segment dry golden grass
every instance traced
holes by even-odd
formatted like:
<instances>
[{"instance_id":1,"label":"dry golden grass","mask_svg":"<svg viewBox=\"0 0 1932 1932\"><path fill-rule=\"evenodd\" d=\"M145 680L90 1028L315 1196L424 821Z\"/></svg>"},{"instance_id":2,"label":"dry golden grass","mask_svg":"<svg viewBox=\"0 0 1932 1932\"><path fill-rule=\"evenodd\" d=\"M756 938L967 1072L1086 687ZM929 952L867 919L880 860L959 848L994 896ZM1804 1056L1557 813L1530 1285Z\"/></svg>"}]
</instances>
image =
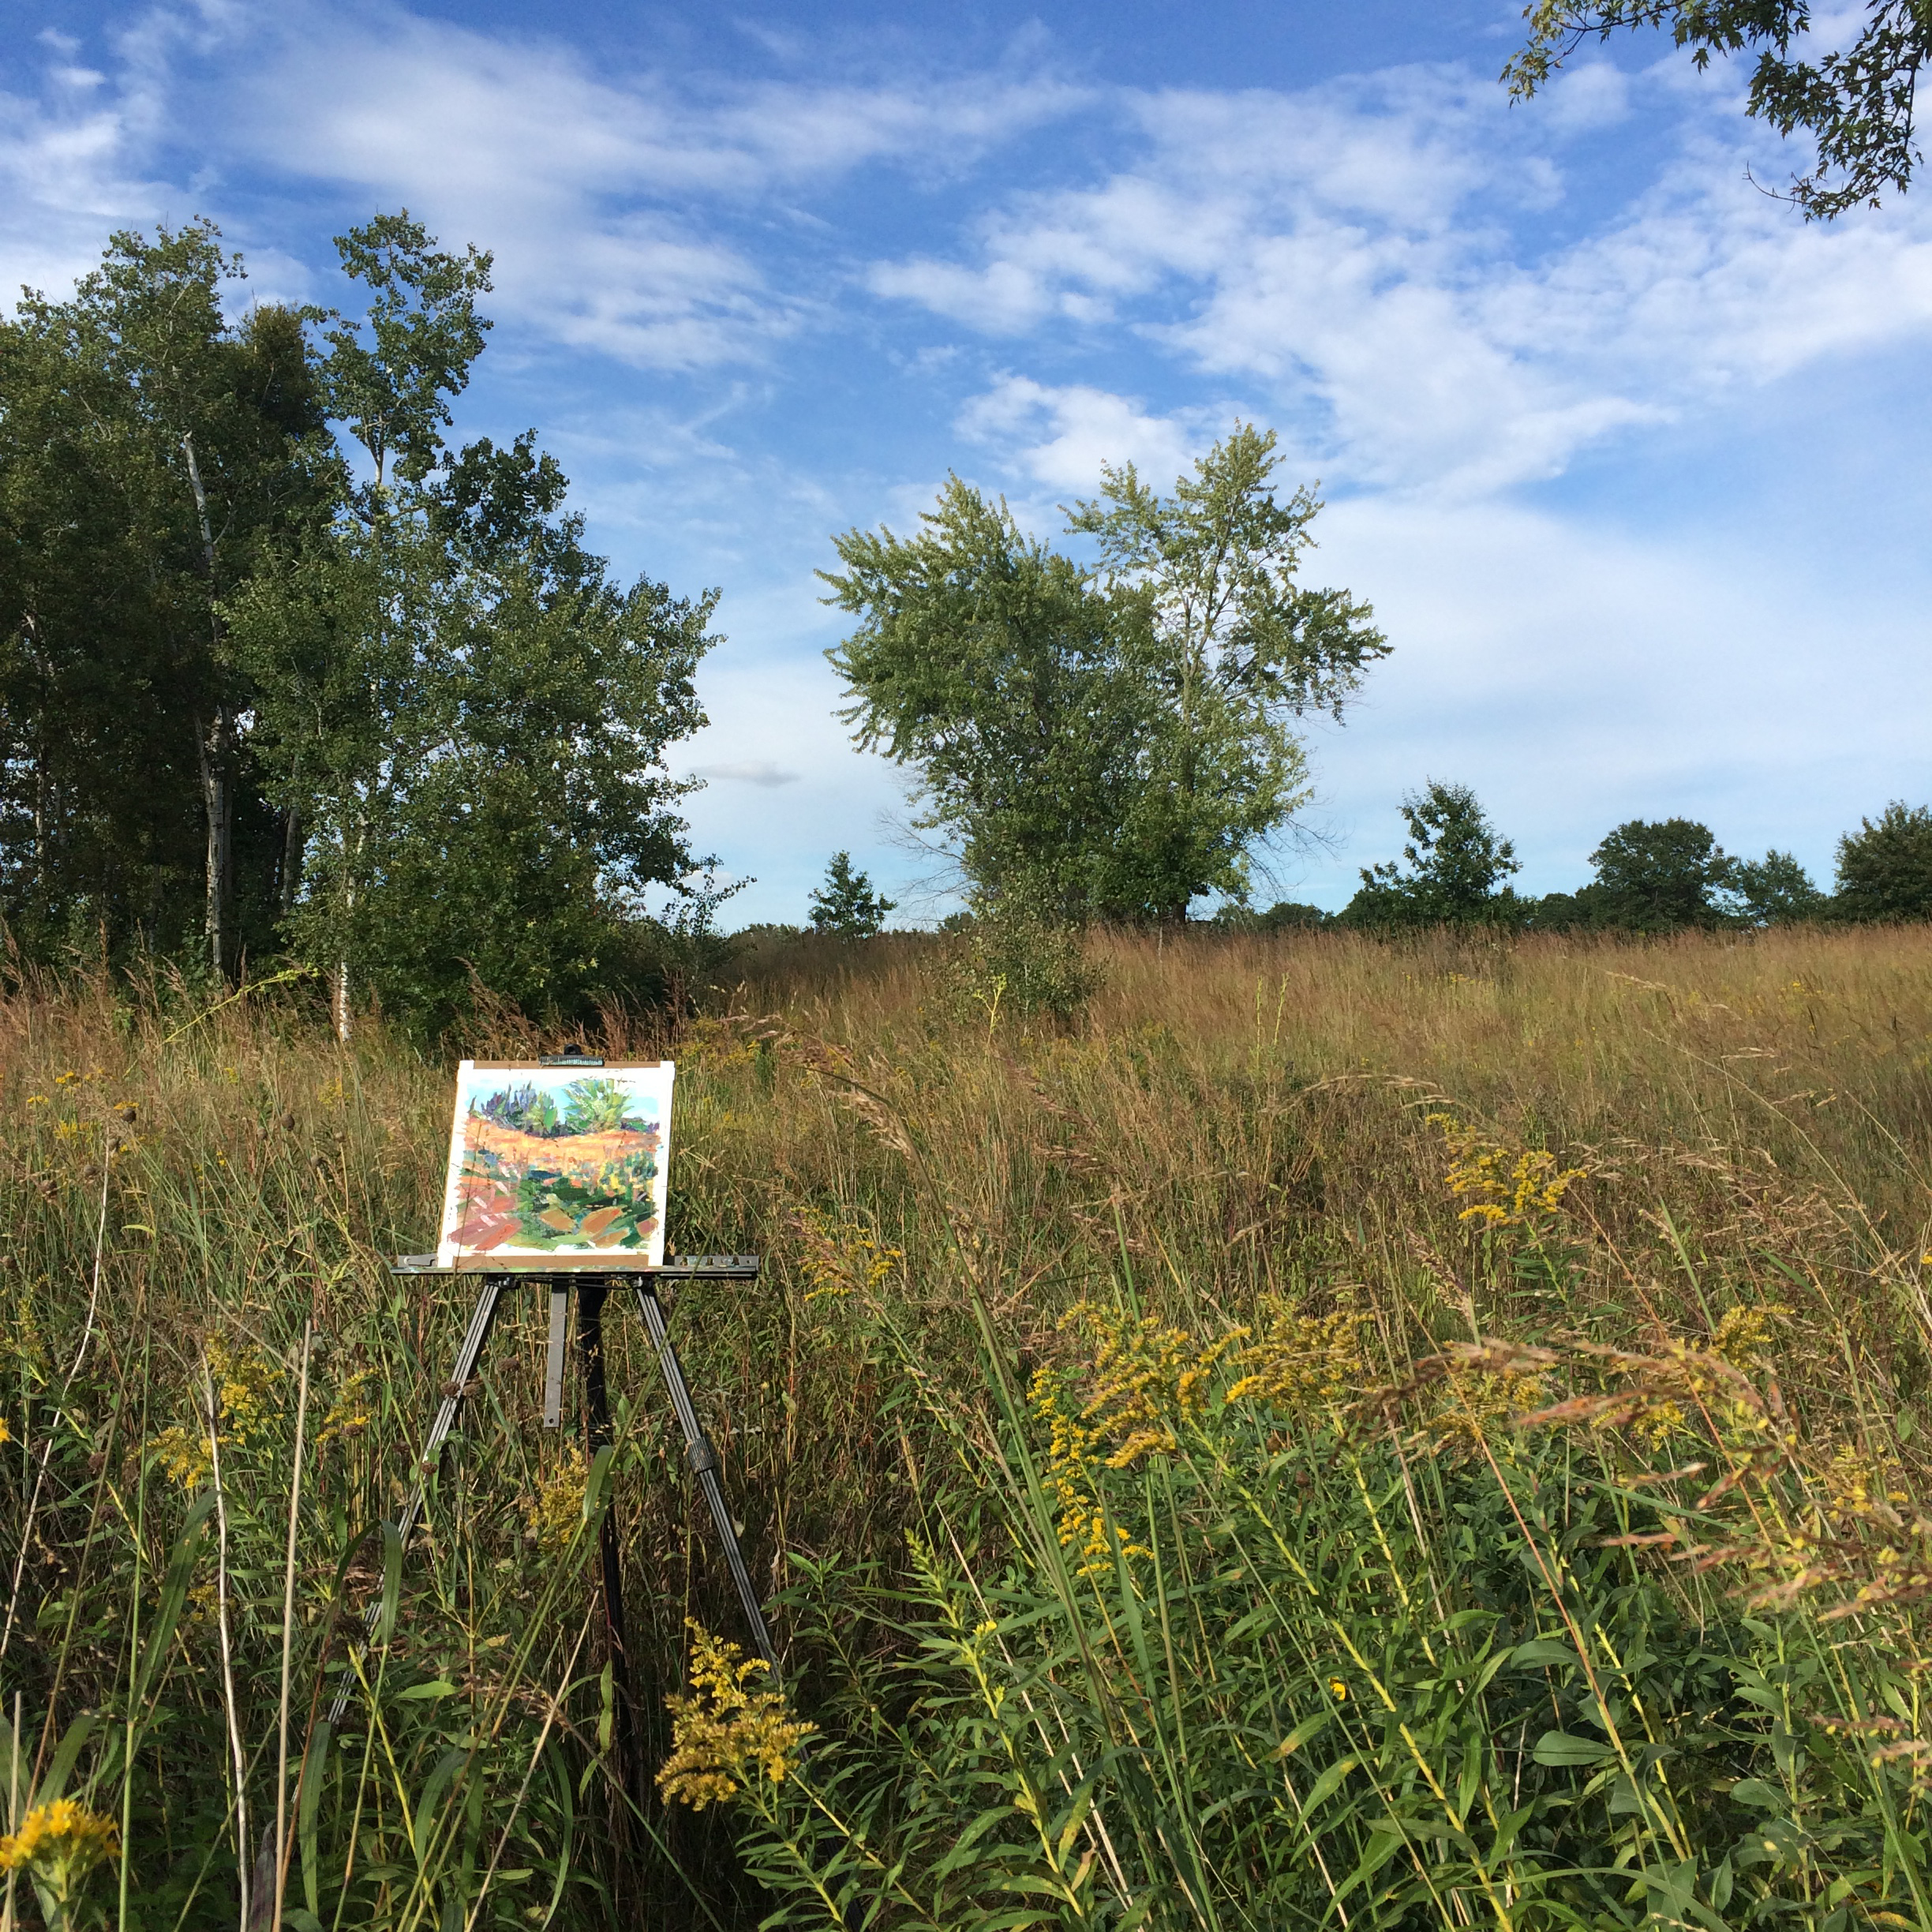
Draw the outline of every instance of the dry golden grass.
<instances>
[{"instance_id":1,"label":"dry golden grass","mask_svg":"<svg viewBox=\"0 0 1932 1932\"><path fill-rule=\"evenodd\" d=\"M817 1562L897 1567L921 1459L922 1386L967 1409L985 1398L976 1295L1023 1373L1077 1352L1060 1317L1129 1276L1143 1307L1204 1337L1284 1306L1310 1321L1358 1316L1374 1378L1391 1383L1477 1335L1566 1350L1717 1336L1736 1310L1773 1310L1784 1399L1817 1434L1903 1463L1923 1494L1925 1434L1898 1423L1925 1400L1932 1338L1923 1256L1932 1238L1932 934L1915 930L1792 932L1626 945L1543 939L1383 945L1346 935L1095 937L1100 990L1071 1028L961 1022L940 990L946 941L797 942L743 957L705 1014L673 1028L612 1017L605 1050L679 1061L668 1245L768 1256L758 1289L692 1288L676 1319L763 1589L780 1592ZM286 1371L306 1317L319 1332L313 1427L347 1402L307 1477L301 1597L316 1642L344 1541L389 1510L447 1369L466 1291L393 1281L385 1258L430 1245L440 1205L451 1077L372 1024L344 1050L301 991L273 987L215 1008L105 983L19 988L0 1001L0 1365L8 1381L3 1589L24 1551L9 1668L48 1738L126 1669L114 1603L137 1544L149 1580L167 1563L167 1510L130 1523L113 1498L127 1458L172 1427L193 1431L207 1339ZM514 1597L536 1555L522 1527L563 1465L538 1425L543 1330L533 1296L501 1331L465 1468L459 1537L432 1537L436 1589L406 1609L401 1655L475 1685L495 1682L465 1563ZM612 1326L612 1383L625 1398L621 1492L646 1742L663 1755L659 1694L676 1684L687 1614L729 1627L731 1593L691 1501L641 1341L627 1320ZM1536 1233L1469 1219L1447 1177L1472 1148L1582 1171ZM34 1460L84 1335L92 1337L47 1493L29 1526ZM264 1737L279 1600L255 1604L247 1735ZM184 1788L223 1762L212 1679L202 1676ZM280 1588L274 1482L262 1474L254 1589ZM483 1058L562 1043L507 1024L456 1044ZM915 1385L862 1309L875 1301L916 1348ZM664 1825L680 1855L706 1857L702 1829L682 1818Z\"/></svg>"}]
</instances>

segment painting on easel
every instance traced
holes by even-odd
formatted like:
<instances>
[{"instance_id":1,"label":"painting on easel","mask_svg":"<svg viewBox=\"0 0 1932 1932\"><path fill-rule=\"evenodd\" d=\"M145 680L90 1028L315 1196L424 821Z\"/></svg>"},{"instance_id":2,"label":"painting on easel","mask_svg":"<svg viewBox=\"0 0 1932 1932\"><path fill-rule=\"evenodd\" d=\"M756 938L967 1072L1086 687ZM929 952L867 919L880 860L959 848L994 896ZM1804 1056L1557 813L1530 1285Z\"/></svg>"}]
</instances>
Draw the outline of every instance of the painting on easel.
<instances>
[{"instance_id":1,"label":"painting on easel","mask_svg":"<svg viewBox=\"0 0 1932 1932\"><path fill-rule=\"evenodd\" d=\"M601 1066L595 1072L525 1063L463 1062L459 1068L437 1265L457 1269L552 1271L661 1265L673 1067L672 1063Z\"/></svg>"}]
</instances>

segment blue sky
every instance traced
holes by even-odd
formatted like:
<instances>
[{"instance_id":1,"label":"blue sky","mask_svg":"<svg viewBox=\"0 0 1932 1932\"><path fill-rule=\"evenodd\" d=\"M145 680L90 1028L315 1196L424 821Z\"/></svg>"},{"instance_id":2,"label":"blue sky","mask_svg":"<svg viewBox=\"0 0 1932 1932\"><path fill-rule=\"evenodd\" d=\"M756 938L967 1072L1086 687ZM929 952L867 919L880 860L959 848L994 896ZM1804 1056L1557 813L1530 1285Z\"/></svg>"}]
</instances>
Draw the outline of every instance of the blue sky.
<instances>
[{"instance_id":1,"label":"blue sky","mask_svg":"<svg viewBox=\"0 0 1932 1932\"><path fill-rule=\"evenodd\" d=\"M1317 804L1271 862L1281 893L1339 906L1362 866L1398 849L1401 795L1432 776L1470 783L1519 848L1526 889L1574 886L1601 833L1626 818L1701 817L1732 852L1792 849L1823 878L1837 834L1894 797L1926 800L1932 463L1924 407L1932 325L1932 194L1817 228L1765 193L1804 159L1741 115L1735 70L1699 76L1655 40L1613 42L1530 106L1511 109L1494 80L1519 24L1507 0L1154 6L534 6L496 0L407 6L219 0L147 7L5 4L0 51L0 283L65 290L114 227L211 215L246 256L256 294L347 305L329 238L376 209L406 205L445 238L496 252L492 344L458 413L461 435L537 429L573 477L597 547L683 592L721 586L722 646L701 679L713 725L676 761L708 781L689 805L697 840L751 886L734 916L797 919L831 852L844 846L915 912L936 910L934 862L907 847L901 774L850 748L822 653L840 635L814 578L837 529L912 520L955 468L1043 530L1115 459L1169 480L1239 416L1279 429L1290 481L1320 479L1327 500L1311 575L1371 599L1395 648L1343 726L1310 729Z\"/></svg>"}]
</instances>

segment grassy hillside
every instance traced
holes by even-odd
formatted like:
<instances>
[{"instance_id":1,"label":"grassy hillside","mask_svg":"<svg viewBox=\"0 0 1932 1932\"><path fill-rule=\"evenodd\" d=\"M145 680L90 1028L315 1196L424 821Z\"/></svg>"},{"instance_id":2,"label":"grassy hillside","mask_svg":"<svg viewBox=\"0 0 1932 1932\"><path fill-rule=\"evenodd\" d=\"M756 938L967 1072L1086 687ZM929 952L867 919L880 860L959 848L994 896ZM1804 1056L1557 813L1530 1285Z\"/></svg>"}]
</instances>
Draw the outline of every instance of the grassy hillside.
<instances>
[{"instance_id":1,"label":"grassy hillside","mask_svg":"<svg viewBox=\"0 0 1932 1932\"><path fill-rule=\"evenodd\" d=\"M24 987L0 1005L0 1361L6 1378L0 1695L18 1729L17 1819L64 1795L16 1846L15 1913L150 1927L235 1923L238 1790L271 1923L280 1788L288 1921L298 1926L593 1924L1208 1926L1931 1923L1921 1775L1926 1522L1932 976L1923 932L1802 933L1629 948L1543 942L1388 949L1337 934L1095 940L1099 988L1079 1024L1028 1029L949 979L937 942L798 942L743 960L743 982L669 1037L612 1017L605 1050L678 1059L672 1243L767 1256L758 1290L688 1290L673 1317L785 1657L787 1705L692 1631L740 1634L639 1334L614 1316L615 1460L587 1471L578 1428L541 1429L541 1297L521 1294L406 1562L381 1537L452 1357L463 1298L388 1277L383 1258L431 1238L450 1078L369 1027L339 1050L298 987L270 987L206 1011L163 987ZM627 1799L592 1585L601 1510L620 1518L646 1763ZM366 1676L337 1735L317 1727L345 1671ZM388 1638L363 1660L346 1638L373 1597ZM537 1045L507 1020L477 1053Z\"/></svg>"}]
</instances>

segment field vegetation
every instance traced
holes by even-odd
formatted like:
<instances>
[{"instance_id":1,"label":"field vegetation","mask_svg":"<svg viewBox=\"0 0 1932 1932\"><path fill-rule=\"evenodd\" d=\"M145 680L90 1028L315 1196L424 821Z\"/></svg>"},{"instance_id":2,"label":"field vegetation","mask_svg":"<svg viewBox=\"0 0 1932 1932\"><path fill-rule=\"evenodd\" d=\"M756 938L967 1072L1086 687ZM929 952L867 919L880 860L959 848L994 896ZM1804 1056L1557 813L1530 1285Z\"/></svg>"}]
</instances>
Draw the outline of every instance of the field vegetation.
<instances>
[{"instance_id":1,"label":"field vegetation","mask_svg":"<svg viewBox=\"0 0 1932 1932\"><path fill-rule=\"evenodd\" d=\"M951 938L772 939L679 1021L607 1015L605 1049L678 1060L672 1245L766 1256L758 1287L687 1288L672 1316L782 1653L780 1682L728 1648L744 1638L641 1333L612 1309L613 1449L541 1428L542 1297L514 1305L408 1551L386 1534L469 1311L462 1294L391 1277L384 1258L432 1239L451 1074L372 1018L340 1043L309 981L223 994L118 975L18 979L0 1004L2 1802L13 1923L141 1927L501 1926L1287 1927L1859 1926L1931 1923L1926 1718L1932 983L1922 930L1799 928L1662 940L1186 932L1088 938L1062 1017L1006 995L1018 965ZM633 1646L631 1722L596 1601L603 1512L618 1517ZM478 1055L557 1045L507 1016L460 1043Z\"/></svg>"}]
</instances>

